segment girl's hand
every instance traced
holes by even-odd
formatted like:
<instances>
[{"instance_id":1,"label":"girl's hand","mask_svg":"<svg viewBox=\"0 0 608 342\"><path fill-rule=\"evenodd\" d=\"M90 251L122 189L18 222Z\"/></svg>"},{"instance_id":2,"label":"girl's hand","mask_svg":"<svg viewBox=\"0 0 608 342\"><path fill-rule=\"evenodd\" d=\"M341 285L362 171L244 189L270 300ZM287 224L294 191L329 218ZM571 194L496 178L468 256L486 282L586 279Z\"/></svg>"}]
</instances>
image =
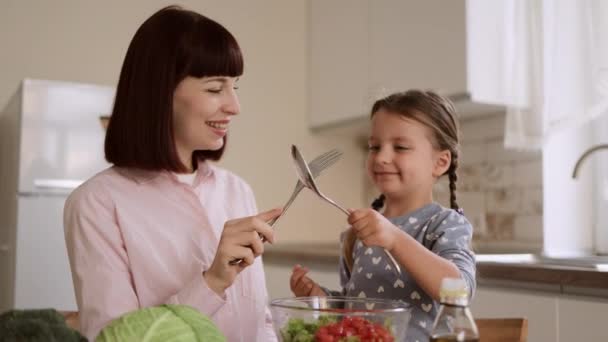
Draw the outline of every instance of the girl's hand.
<instances>
[{"instance_id":1,"label":"girl's hand","mask_svg":"<svg viewBox=\"0 0 608 342\"><path fill-rule=\"evenodd\" d=\"M233 283L237 275L244 269L254 263L256 257L260 255L264 252L264 245L260 238L259 234L265 237L270 243L274 242L273 230L266 222L280 215L282 209L273 209L254 216L227 221L224 226L216 254L214 259L209 269L204 272L203 276L209 287L217 293L223 295L224 291ZM230 265L229 261L242 258L244 261L237 265Z\"/></svg>"},{"instance_id":2,"label":"girl's hand","mask_svg":"<svg viewBox=\"0 0 608 342\"><path fill-rule=\"evenodd\" d=\"M326 293L321 289L319 285L306 275L310 270L299 265L295 265L293 269L292 274L290 278L290 287L292 291L296 297L317 296L326 296Z\"/></svg>"},{"instance_id":3,"label":"girl's hand","mask_svg":"<svg viewBox=\"0 0 608 342\"><path fill-rule=\"evenodd\" d=\"M366 246L378 246L390 251L394 248L394 244L399 233L401 232L400 229L393 224L381 214L375 210L370 208L365 208L355 210L349 209L350 214L348 218L348 222L351 226L358 239Z\"/></svg>"}]
</instances>

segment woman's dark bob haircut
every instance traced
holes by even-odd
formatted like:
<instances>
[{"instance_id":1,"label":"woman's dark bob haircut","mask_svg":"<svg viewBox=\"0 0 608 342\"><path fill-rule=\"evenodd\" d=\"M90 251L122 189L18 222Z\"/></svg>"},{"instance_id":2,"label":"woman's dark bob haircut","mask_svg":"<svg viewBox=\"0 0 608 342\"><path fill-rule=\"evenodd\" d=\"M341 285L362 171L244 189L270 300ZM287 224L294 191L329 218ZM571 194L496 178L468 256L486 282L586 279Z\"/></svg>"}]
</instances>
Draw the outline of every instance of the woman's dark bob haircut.
<instances>
[{"instance_id":1,"label":"woman's dark bob haircut","mask_svg":"<svg viewBox=\"0 0 608 342\"><path fill-rule=\"evenodd\" d=\"M105 138L105 156L107 161L117 166L153 170L166 170L176 172L184 172L189 168L179 160L174 141L172 120L173 112L173 94L180 81L189 76L197 78L213 76L239 77L243 72L243 60L240 48L235 38L220 24L195 12L183 9L177 6L169 6L158 11L145 21L136 32L128 48L121 71L116 93L115 102ZM194 151L192 158L192 167L196 169L198 161L207 160L219 160L223 153L226 142L225 138L221 149L213 151L207 150Z\"/></svg>"}]
</instances>

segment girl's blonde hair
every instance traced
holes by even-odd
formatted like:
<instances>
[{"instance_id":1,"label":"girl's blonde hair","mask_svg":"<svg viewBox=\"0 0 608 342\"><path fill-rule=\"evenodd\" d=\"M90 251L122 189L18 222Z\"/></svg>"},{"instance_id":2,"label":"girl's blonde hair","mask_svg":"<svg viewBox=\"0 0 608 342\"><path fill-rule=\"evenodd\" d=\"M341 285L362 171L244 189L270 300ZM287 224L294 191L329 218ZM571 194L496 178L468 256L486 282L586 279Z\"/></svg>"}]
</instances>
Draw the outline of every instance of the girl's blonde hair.
<instances>
[{"instance_id":1,"label":"girl's blonde hair","mask_svg":"<svg viewBox=\"0 0 608 342\"><path fill-rule=\"evenodd\" d=\"M456 201L457 170L459 163L460 148L459 143L459 127L454 106L450 100L432 91L411 90L404 92L394 93L375 102L371 111L371 118L380 110L400 115L419 122L431 129L432 133L432 145L438 151L449 150L451 154L451 164L446 172L449 178L450 200L451 208L462 212ZM343 254L348 268L352 270L353 260L352 254L356 238L355 234L350 229L346 234L343 245ZM376 210L380 210L384 205L385 196L383 194L373 202L372 207Z\"/></svg>"}]
</instances>

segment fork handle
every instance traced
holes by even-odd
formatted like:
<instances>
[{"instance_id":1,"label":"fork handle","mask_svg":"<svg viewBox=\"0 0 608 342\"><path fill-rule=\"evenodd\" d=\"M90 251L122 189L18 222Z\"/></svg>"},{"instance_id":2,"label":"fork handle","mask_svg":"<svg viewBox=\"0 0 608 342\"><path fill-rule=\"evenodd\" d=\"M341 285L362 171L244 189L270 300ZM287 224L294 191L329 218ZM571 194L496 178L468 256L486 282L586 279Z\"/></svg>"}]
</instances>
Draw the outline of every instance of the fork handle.
<instances>
[{"instance_id":1,"label":"fork handle","mask_svg":"<svg viewBox=\"0 0 608 342\"><path fill-rule=\"evenodd\" d=\"M274 226L278 220L282 217L294 201L297 196L304 187L302 183L299 180L296 185L292 194L284 206L282 211L280 215L268 222L269 226L271 227L275 227Z\"/></svg>"},{"instance_id":2,"label":"fork handle","mask_svg":"<svg viewBox=\"0 0 608 342\"><path fill-rule=\"evenodd\" d=\"M331 201L329 202L335 206L335 207L339 209L348 216L350 215L350 212L346 209L333 201Z\"/></svg>"},{"instance_id":3,"label":"fork handle","mask_svg":"<svg viewBox=\"0 0 608 342\"><path fill-rule=\"evenodd\" d=\"M297 196L301 191L304 187L302 183L299 180L296 185L292 194L286 203L283 208L283 210L280 215L274 218L267 223L272 227L276 224L279 219L283 216L286 211L294 201ZM242 263L243 259L234 259L229 262L230 265L236 265ZM262 242L266 242L266 240L263 235L259 234L260 238Z\"/></svg>"},{"instance_id":4,"label":"fork handle","mask_svg":"<svg viewBox=\"0 0 608 342\"><path fill-rule=\"evenodd\" d=\"M396 275L399 276L402 274L401 269L399 264L394 257L388 250L384 249L385 256L386 255L389 259L390 261L393 265L393 270L395 270Z\"/></svg>"},{"instance_id":5,"label":"fork handle","mask_svg":"<svg viewBox=\"0 0 608 342\"><path fill-rule=\"evenodd\" d=\"M391 262L393 267L392 267L398 277L402 274L401 269L399 264L394 257L388 250L384 249L384 254L388 257L390 262ZM351 214L344 208L332 200L328 198L327 199L329 203L330 203L342 211L343 211L347 216Z\"/></svg>"}]
</instances>

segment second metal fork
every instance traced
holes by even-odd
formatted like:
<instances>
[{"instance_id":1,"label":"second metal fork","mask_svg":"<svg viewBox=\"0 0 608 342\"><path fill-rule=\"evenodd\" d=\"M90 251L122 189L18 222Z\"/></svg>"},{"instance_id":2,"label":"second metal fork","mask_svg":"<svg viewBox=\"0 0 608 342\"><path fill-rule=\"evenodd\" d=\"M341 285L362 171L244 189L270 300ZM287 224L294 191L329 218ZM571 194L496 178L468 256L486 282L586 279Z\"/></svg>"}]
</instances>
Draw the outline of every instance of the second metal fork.
<instances>
[{"instance_id":1,"label":"second metal fork","mask_svg":"<svg viewBox=\"0 0 608 342\"><path fill-rule=\"evenodd\" d=\"M340 159L342 155L342 152L336 149L333 149L320 155L310 162L309 167L314 178L318 177L326 168L332 165ZM283 207L283 212L279 216L272 220L268 222L271 227L273 227L279 219L281 217L282 217L293 202L304 186L300 180L298 180L290 197L286 203Z\"/></svg>"},{"instance_id":2,"label":"second metal fork","mask_svg":"<svg viewBox=\"0 0 608 342\"><path fill-rule=\"evenodd\" d=\"M335 148L318 156L309 163L309 167L313 176L316 177L320 175L324 170L332 165L340 159L343 153ZM297 196L304 187L301 181L298 180L290 197L283 207L283 211L279 216L268 222L271 227L274 227L279 219L283 216L287 210L294 201ZM236 259L229 262L233 265L239 264L244 260L240 259ZM261 240L265 243L266 239L262 236L260 235Z\"/></svg>"}]
</instances>

